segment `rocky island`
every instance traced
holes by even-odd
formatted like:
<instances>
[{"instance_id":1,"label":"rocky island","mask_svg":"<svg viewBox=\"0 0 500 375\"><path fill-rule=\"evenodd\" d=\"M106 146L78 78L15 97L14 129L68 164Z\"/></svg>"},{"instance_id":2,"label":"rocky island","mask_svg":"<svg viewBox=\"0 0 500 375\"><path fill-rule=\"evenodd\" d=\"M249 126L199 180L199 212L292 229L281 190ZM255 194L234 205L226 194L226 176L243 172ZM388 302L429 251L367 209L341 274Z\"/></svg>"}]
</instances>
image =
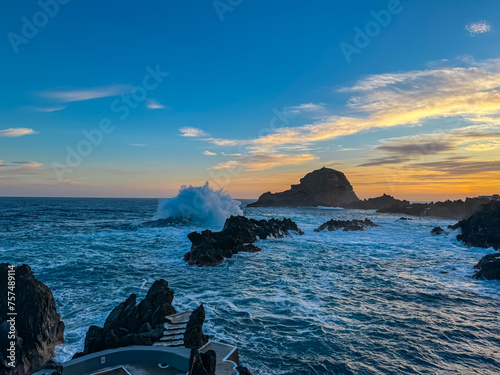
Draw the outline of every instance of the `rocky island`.
<instances>
[{"instance_id":1,"label":"rocky island","mask_svg":"<svg viewBox=\"0 0 500 375\"><path fill-rule=\"evenodd\" d=\"M349 203L358 201L359 199L354 192L353 188L346 177L343 172L324 167L309 173L301 179L299 184L290 186L292 188L284 192L274 193L268 192L263 194L259 197L258 201L248 205L248 207L288 207L311 206L339 207Z\"/></svg>"}]
</instances>

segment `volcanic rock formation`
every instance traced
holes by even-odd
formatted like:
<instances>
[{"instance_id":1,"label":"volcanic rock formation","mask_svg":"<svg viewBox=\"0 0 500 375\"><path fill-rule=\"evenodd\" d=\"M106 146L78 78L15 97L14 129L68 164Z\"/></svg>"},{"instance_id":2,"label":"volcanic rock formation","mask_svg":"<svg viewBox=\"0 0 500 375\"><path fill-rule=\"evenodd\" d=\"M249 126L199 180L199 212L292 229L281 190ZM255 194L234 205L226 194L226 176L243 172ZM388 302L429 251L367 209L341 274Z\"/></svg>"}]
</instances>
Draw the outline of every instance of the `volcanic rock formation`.
<instances>
[{"instance_id":1,"label":"volcanic rock formation","mask_svg":"<svg viewBox=\"0 0 500 375\"><path fill-rule=\"evenodd\" d=\"M60 319L52 293L46 285L36 279L28 265L24 265L16 267L2 262L0 266L0 298L2 302L0 306L1 317L0 330L0 374L19 375L30 374L43 368L44 364L55 357L55 346L63 342L64 324ZM14 303L8 305L7 300ZM15 343L11 349L11 342ZM14 313L18 315L7 315ZM11 339L10 334L14 334Z\"/></svg>"},{"instance_id":2,"label":"volcanic rock formation","mask_svg":"<svg viewBox=\"0 0 500 375\"><path fill-rule=\"evenodd\" d=\"M359 200L353 190L353 188L343 173L333 169L324 167L308 174L300 180L300 184L296 185L292 185L290 190L274 194L269 192L263 194L259 197L258 201L248 205L248 207L282 207L315 206L339 207L348 203L355 202Z\"/></svg>"},{"instance_id":3,"label":"volcanic rock formation","mask_svg":"<svg viewBox=\"0 0 500 375\"><path fill-rule=\"evenodd\" d=\"M169 289L168 284L165 280L161 279L154 282L147 295L139 304L136 304L136 295L132 294L125 302L123 302L113 309L107 318L103 327L91 326L86 335L84 349L84 353L76 353L76 357L108 349L128 346L133 345L151 345L159 340L163 335L167 315L175 314L177 312L171 304L175 293Z\"/></svg>"},{"instance_id":4,"label":"volcanic rock formation","mask_svg":"<svg viewBox=\"0 0 500 375\"><path fill-rule=\"evenodd\" d=\"M191 250L184 255L184 259L191 265L206 266L215 266L222 262L224 258L230 258L239 252L257 252L261 249L252 244L260 239L265 239L271 237L282 238L291 234L288 232L294 232L300 234L304 234L291 219L285 218L281 220L276 219L264 220L251 219L241 216L232 216L225 222L223 230L219 232L214 232L207 230L200 233L194 231L187 236L192 243Z\"/></svg>"},{"instance_id":5,"label":"volcanic rock formation","mask_svg":"<svg viewBox=\"0 0 500 375\"><path fill-rule=\"evenodd\" d=\"M492 247L496 250L500 248L500 202L490 202L490 203L483 205L470 216L467 219L459 221L456 225L449 227L452 229L461 229L461 234L457 235L457 240L464 242L467 246L474 247L481 247L485 248Z\"/></svg>"},{"instance_id":6,"label":"volcanic rock formation","mask_svg":"<svg viewBox=\"0 0 500 375\"><path fill-rule=\"evenodd\" d=\"M474 267L477 271L474 273L473 278L477 279L496 280L500 280L500 253L495 253L493 254L489 254L483 257Z\"/></svg>"}]
</instances>

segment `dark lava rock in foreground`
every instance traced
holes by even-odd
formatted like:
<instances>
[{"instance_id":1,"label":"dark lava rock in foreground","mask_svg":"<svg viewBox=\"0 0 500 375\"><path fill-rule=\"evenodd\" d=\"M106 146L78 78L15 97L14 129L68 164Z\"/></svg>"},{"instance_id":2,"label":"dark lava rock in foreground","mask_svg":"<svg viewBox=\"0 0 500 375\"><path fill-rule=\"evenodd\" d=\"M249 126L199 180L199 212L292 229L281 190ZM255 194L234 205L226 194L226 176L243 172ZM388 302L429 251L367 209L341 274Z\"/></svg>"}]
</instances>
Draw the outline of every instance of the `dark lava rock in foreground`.
<instances>
[{"instance_id":1,"label":"dark lava rock in foreground","mask_svg":"<svg viewBox=\"0 0 500 375\"><path fill-rule=\"evenodd\" d=\"M206 352L200 352L196 349L194 347L191 351L189 361L189 375L216 375L216 352L213 350L209 350Z\"/></svg>"},{"instance_id":2,"label":"dark lava rock in foreground","mask_svg":"<svg viewBox=\"0 0 500 375\"><path fill-rule=\"evenodd\" d=\"M500 253L496 253L494 254L489 254L483 257L473 268L478 270L474 273L473 278L477 279L496 280L500 280Z\"/></svg>"},{"instance_id":3,"label":"dark lava rock in foreground","mask_svg":"<svg viewBox=\"0 0 500 375\"><path fill-rule=\"evenodd\" d=\"M60 319L52 293L46 285L36 279L28 265L15 267L9 264L4 263L0 265L0 298L1 302L0 309L1 314L0 333L0 351L1 355L0 374L19 375L30 374L43 368L44 364L55 357L55 346L64 342L64 324ZM11 342L15 342L13 348L15 355L11 359ZM8 305L9 299L15 305ZM15 332L13 338L8 336ZM7 315L14 312L18 315ZM10 306L15 306L13 311Z\"/></svg>"},{"instance_id":4,"label":"dark lava rock in foreground","mask_svg":"<svg viewBox=\"0 0 500 375\"><path fill-rule=\"evenodd\" d=\"M460 220L466 218L470 215L482 205L490 201L486 198L467 198L465 201L461 200L452 201L448 200L443 202L421 203L415 203L411 204L405 203L397 203L392 206L378 209L377 212L384 213L397 213L415 216L429 216Z\"/></svg>"},{"instance_id":5,"label":"dark lava rock in foreground","mask_svg":"<svg viewBox=\"0 0 500 375\"><path fill-rule=\"evenodd\" d=\"M167 315L175 314L177 312L171 304L175 293L169 289L168 284L165 280L161 279L154 282L147 295L139 304L136 304L136 295L132 294L125 302L123 302L113 309L107 318L103 327L91 326L86 334L84 352L75 354L75 358L84 355L108 349L128 346L133 345L151 345L159 340L163 335Z\"/></svg>"},{"instance_id":6,"label":"dark lava rock in foreground","mask_svg":"<svg viewBox=\"0 0 500 375\"><path fill-rule=\"evenodd\" d=\"M435 227L431 230L431 234L436 235L441 235L446 233L445 230L440 227Z\"/></svg>"},{"instance_id":7,"label":"dark lava rock in foreground","mask_svg":"<svg viewBox=\"0 0 500 375\"><path fill-rule=\"evenodd\" d=\"M300 180L300 184L291 186L289 190L273 194L269 192L263 194L259 197L258 201L248 205L248 207L286 207L313 206L338 207L351 202L355 202L359 200L354 192L353 188L343 173L333 169L324 167L309 173Z\"/></svg>"},{"instance_id":8,"label":"dark lava rock in foreground","mask_svg":"<svg viewBox=\"0 0 500 375\"><path fill-rule=\"evenodd\" d=\"M370 220L366 218L365 220L331 220L321 225L321 226L314 230L314 232L320 232L326 229L329 231L335 231L343 228L344 231L362 231L369 227L379 227Z\"/></svg>"},{"instance_id":9,"label":"dark lava rock in foreground","mask_svg":"<svg viewBox=\"0 0 500 375\"><path fill-rule=\"evenodd\" d=\"M496 250L500 248L500 202L493 201L482 206L469 217L467 219L459 221L456 225L449 227L452 229L461 229L461 234L457 235L457 240L464 242L467 246L474 247L481 247L485 248L492 247Z\"/></svg>"},{"instance_id":10,"label":"dark lava rock in foreground","mask_svg":"<svg viewBox=\"0 0 500 375\"><path fill-rule=\"evenodd\" d=\"M200 348L206 344L209 340L208 336L204 334L202 329L205 318L205 311L203 305L201 305L192 312L188 321L184 335L184 346L191 349L194 348Z\"/></svg>"},{"instance_id":11,"label":"dark lava rock in foreground","mask_svg":"<svg viewBox=\"0 0 500 375\"><path fill-rule=\"evenodd\" d=\"M213 232L207 229L201 233L193 232L187 236L192 243L191 250L184 255L184 259L191 265L206 266L215 266L222 262L224 258L230 258L235 254L242 251L247 252L256 252L261 250L253 244L254 242L271 237L280 238L290 235L290 231L300 234L304 234L291 219L285 218L281 220L276 219L264 220L257 220L240 216L232 216L225 222L223 230L219 232Z\"/></svg>"}]
</instances>

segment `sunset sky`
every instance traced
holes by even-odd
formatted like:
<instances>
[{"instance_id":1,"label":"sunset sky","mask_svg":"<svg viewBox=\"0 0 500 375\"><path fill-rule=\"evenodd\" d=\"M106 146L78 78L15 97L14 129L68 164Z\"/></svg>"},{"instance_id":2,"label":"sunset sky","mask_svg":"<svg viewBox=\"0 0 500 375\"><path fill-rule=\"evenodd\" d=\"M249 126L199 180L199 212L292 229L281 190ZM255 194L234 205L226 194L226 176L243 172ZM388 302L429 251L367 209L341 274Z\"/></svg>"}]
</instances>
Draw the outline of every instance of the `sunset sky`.
<instances>
[{"instance_id":1,"label":"sunset sky","mask_svg":"<svg viewBox=\"0 0 500 375\"><path fill-rule=\"evenodd\" d=\"M344 171L360 198L389 194L411 200L432 200L500 193L500 2L492 0L288 1L238 0L131 1L22 0L3 3L0 15L1 54L0 65L0 196L171 197L183 185L201 185L206 181L238 198L256 198L263 192L285 190L308 172L325 166Z\"/></svg>"}]
</instances>

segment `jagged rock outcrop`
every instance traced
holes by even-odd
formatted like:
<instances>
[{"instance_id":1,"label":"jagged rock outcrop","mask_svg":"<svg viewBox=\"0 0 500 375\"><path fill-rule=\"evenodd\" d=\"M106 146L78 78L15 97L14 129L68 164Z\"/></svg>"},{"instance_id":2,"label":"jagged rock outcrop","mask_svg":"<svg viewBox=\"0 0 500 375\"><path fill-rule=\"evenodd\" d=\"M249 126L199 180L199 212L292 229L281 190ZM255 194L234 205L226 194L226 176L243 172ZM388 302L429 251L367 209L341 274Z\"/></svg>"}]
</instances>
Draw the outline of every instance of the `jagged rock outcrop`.
<instances>
[{"instance_id":1,"label":"jagged rock outcrop","mask_svg":"<svg viewBox=\"0 0 500 375\"><path fill-rule=\"evenodd\" d=\"M369 227L379 227L370 220L366 218L363 220L330 220L320 226L313 231L316 232L320 232L326 229L329 231L335 231L343 228L343 231L363 231Z\"/></svg>"},{"instance_id":2,"label":"jagged rock outcrop","mask_svg":"<svg viewBox=\"0 0 500 375\"><path fill-rule=\"evenodd\" d=\"M403 221L410 221L414 219L406 217L402 217L398 220Z\"/></svg>"},{"instance_id":3,"label":"jagged rock outcrop","mask_svg":"<svg viewBox=\"0 0 500 375\"><path fill-rule=\"evenodd\" d=\"M276 219L264 220L257 220L240 216L231 216L225 223L221 232L213 232L210 230L206 230L200 233L194 231L187 236L192 243L191 250L184 255L184 259L191 265L206 266L215 266L221 263L224 258L230 258L239 252L256 252L261 250L252 243L271 237L280 238L290 235L290 231L299 234L304 234L291 219L285 218L281 220Z\"/></svg>"},{"instance_id":4,"label":"jagged rock outcrop","mask_svg":"<svg viewBox=\"0 0 500 375\"><path fill-rule=\"evenodd\" d=\"M435 227L431 230L431 234L436 235L441 235L446 233L445 230L440 227Z\"/></svg>"},{"instance_id":5,"label":"jagged rock outcrop","mask_svg":"<svg viewBox=\"0 0 500 375\"><path fill-rule=\"evenodd\" d=\"M273 194L269 192L263 194L259 197L258 201L248 205L248 207L287 207L310 206L340 207L345 204L359 200L347 178L342 172L324 167L307 174L301 179L299 185L292 185L290 190Z\"/></svg>"},{"instance_id":6,"label":"jagged rock outcrop","mask_svg":"<svg viewBox=\"0 0 500 375\"><path fill-rule=\"evenodd\" d=\"M76 357L108 349L128 346L133 345L151 345L159 340L163 336L165 320L167 315L175 314L177 312L171 304L175 293L168 287L168 283L165 280L161 279L154 282L149 290L146 297L138 304L136 304L136 295L132 294L125 302L123 302L113 309L107 318L103 327L91 326L86 335L84 349L83 353L76 353Z\"/></svg>"},{"instance_id":7,"label":"jagged rock outcrop","mask_svg":"<svg viewBox=\"0 0 500 375\"><path fill-rule=\"evenodd\" d=\"M0 266L0 301L1 320L0 327L0 374L19 375L30 374L43 368L44 364L55 357L55 346L64 342L64 324L60 319L52 293L46 285L36 279L28 265L24 265L16 267L2 262ZM15 355L10 359L12 348L15 352ZM7 304L9 297L13 305ZM14 337L9 337L10 333L15 333ZM18 315L7 315L13 312ZM14 306L14 311L8 307ZM14 343L13 348L10 342ZM9 279L9 269L11 278Z\"/></svg>"},{"instance_id":8,"label":"jagged rock outcrop","mask_svg":"<svg viewBox=\"0 0 500 375\"><path fill-rule=\"evenodd\" d=\"M377 212L384 213L396 213L417 216L430 216L461 220L469 216L482 205L488 203L490 200L483 198L468 198L464 201L460 200L453 201L449 200L442 202L403 204L398 203L392 206L378 209Z\"/></svg>"},{"instance_id":9,"label":"jagged rock outcrop","mask_svg":"<svg viewBox=\"0 0 500 375\"><path fill-rule=\"evenodd\" d=\"M483 257L473 268L477 270L472 277L476 279L495 280L500 280L500 253L496 253L492 254L489 254Z\"/></svg>"},{"instance_id":10,"label":"jagged rock outcrop","mask_svg":"<svg viewBox=\"0 0 500 375\"><path fill-rule=\"evenodd\" d=\"M184 347L191 349L193 348L198 349L205 345L208 341L209 337L203 333L203 325L205 318L205 311L203 305L201 305L192 312L188 321L184 335Z\"/></svg>"},{"instance_id":11,"label":"jagged rock outcrop","mask_svg":"<svg viewBox=\"0 0 500 375\"><path fill-rule=\"evenodd\" d=\"M248 368L241 366L237 366L237 370L239 374L240 375L252 375L252 374L249 370Z\"/></svg>"},{"instance_id":12,"label":"jagged rock outcrop","mask_svg":"<svg viewBox=\"0 0 500 375\"><path fill-rule=\"evenodd\" d=\"M457 235L457 240L464 242L467 246L474 247L481 247L485 248L492 247L496 250L500 248L500 202L496 201L483 205L470 216L467 219L459 221L456 225L449 227L452 229L461 229L461 234Z\"/></svg>"},{"instance_id":13,"label":"jagged rock outcrop","mask_svg":"<svg viewBox=\"0 0 500 375\"><path fill-rule=\"evenodd\" d=\"M189 364L189 375L215 375L216 365L216 354L214 350L209 350L203 353L199 352L196 348L191 349Z\"/></svg>"},{"instance_id":14,"label":"jagged rock outcrop","mask_svg":"<svg viewBox=\"0 0 500 375\"><path fill-rule=\"evenodd\" d=\"M387 208L397 205L400 206L405 206L410 205L410 202L405 200L400 200L384 193L381 197L371 198L348 203L341 206L344 208L357 209L377 209L375 210Z\"/></svg>"}]
</instances>

